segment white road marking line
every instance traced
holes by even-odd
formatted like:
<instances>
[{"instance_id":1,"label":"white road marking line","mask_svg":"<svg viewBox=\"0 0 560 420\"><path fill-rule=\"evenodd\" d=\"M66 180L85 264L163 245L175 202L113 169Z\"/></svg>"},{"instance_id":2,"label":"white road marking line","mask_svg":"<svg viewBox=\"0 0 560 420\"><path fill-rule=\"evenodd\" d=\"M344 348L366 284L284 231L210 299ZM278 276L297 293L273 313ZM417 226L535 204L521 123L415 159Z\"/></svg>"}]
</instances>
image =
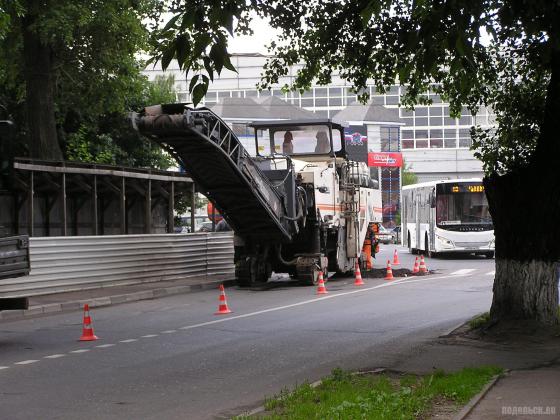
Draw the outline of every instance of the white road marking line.
<instances>
[{"instance_id":1,"label":"white road marking line","mask_svg":"<svg viewBox=\"0 0 560 420\"><path fill-rule=\"evenodd\" d=\"M246 314L234 316L192 325L180 327L179 330L188 330L221 323L233 320L251 317L266 313L292 308L318 302L325 300L369 291L381 288L396 286L396 285L437 280L456 278L462 276L460 273L459 275L412 279L406 278L399 280L395 280L390 282L367 288L363 288L356 290L334 294L303 301L293 304L277 307L267 309Z\"/></svg>"},{"instance_id":2,"label":"white road marking line","mask_svg":"<svg viewBox=\"0 0 560 420\"><path fill-rule=\"evenodd\" d=\"M454 275L466 275L472 272L476 271L476 269L462 269L455 271L449 274Z\"/></svg>"},{"instance_id":3,"label":"white road marking line","mask_svg":"<svg viewBox=\"0 0 560 420\"><path fill-rule=\"evenodd\" d=\"M495 271L492 271L487 273L485 274L491 276L495 275Z\"/></svg>"},{"instance_id":4,"label":"white road marking line","mask_svg":"<svg viewBox=\"0 0 560 420\"><path fill-rule=\"evenodd\" d=\"M116 345L114 344L104 344L95 346L97 348L106 348L111 347Z\"/></svg>"},{"instance_id":5,"label":"white road marking line","mask_svg":"<svg viewBox=\"0 0 560 420\"><path fill-rule=\"evenodd\" d=\"M83 353L88 352L91 350L89 349L79 349L77 350L71 351L68 353Z\"/></svg>"},{"instance_id":6,"label":"white road marking line","mask_svg":"<svg viewBox=\"0 0 560 420\"><path fill-rule=\"evenodd\" d=\"M140 337L142 338L151 338L156 337L160 334L150 334L146 335Z\"/></svg>"},{"instance_id":7,"label":"white road marking line","mask_svg":"<svg viewBox=\"0 0 560 420\"><path fill-rule=\"evenodd\" d=\"M38 360L27 360L23 361L14 363L16 365L25 365L35 363L40 361Z\"/></svg>"},{"instance_id":8,"label":"white road marking line","mask_svg":"<svg viewBox=\"0 0 560 420\"><path fill-rule=\"evenodd\" d=\"M49 359L53 359L60 358L65 356L65 354L55 354L47 356L46 356L43 358Z\"/></svg>"},{"instance_id":9,"label":"white road marking line","mask_svg":"<svg viewBox=\"0 0 560 420\"><path fill-rule=\"evenodd\" d=\"M134 342L139 340L137 339L127 339L125 340L121 340L118 342L123 343L129 343Z\"/></svg>"},{"instance_id":10,"label":"white road marking line","mask_svg":"<svg viewBox=\"0 0 560 420\"><path fill-rule=\"evenodd\" d=\"M160 333L165 334L169 334L177 332L177 330L165 330L167 331L163 331Z\"/></svg>"},{"instance_id":11,"label":"white road marking line","mask_svg":"<svg viewBox=\"0 0 560 420\"><path fill-rule=\"evenodd\" d=\"M8 366L0 366L0 370L10 369L9 368Z\"/></svg>"}]
</instances>

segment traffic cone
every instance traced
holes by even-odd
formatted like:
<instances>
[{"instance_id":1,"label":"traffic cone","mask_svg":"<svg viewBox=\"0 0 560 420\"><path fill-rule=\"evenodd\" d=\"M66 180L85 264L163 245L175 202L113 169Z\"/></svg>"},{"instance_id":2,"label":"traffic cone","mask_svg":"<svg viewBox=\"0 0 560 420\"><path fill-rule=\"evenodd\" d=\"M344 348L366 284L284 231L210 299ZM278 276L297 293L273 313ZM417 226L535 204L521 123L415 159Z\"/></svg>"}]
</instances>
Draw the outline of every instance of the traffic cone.
<instances>
[{"instance_id":1,"label":"traffic cone","mask_svg":"<svg viewBox=\"0 0 560 420\"><path fill-rule=\"evenodd\" d=\"M423 254L421 257L419 268L419 273L420 273L424 274L428 272L424 258Z\"/></svg>"},{"instance_id":2,"label":"traffic cone","mask_svg":"<svg viewBox=\"0 0 560 420\"><path fill-rule=\"evenodd\" d=\"M395 249L394 252L393 261L393 265L400 265L399 259L398 256L397 249Z\"/></svg>"},{"instance_id":3,"label":"traffic cone","mask_svg":"<svg viewBox=\"0 0 560 420\"><path fill-rule=\"evenodd\" d=\"M323 272L321 271L319 271L318 278L318 286L316 294L327 294L328 292L325 286L323 276Z\"/></svg>"},{"instance_id":4,"label":"traffic cone","mask_svg":"<svg viewBox=\"0 0 560 420\"><path fill-rule=\"evenodd\" d=\"M93 341L98 340L98 336L94 335L94 330L93 330L91 318L89 314L89 305L85 303L84 307L83 326L83 330L82 335L79 341Z\"/></svg>"},{"instance_id":5,"label":"traffic cone","mask_svg":"<svg viewBox=\"0 0 560 420\"><path fill-rule=\"evenodd\" d=\"M361 286L366 284L363 281L360 270L358 261L356 261L355 267L355 279L354 286Z\"/></svg>"},{"instance_id":6,"label":"traffic cone","mask_svg":"<svg viewBox=\"0 0 560 420\"><path fill-rule=\"evenodd\" d=\"M228 314L232 312L228 307L226 298L225 291L223 284L220 284L219 289L220 290L219 303L218 311L214 315Z\"/></svg>"},{"instance_id":7,"label":"traffic cone","mask_svg":"<svg viewBox=\"0 0 560 420\"><path fill-rule=\"evenodd\" d=\"M389 261L388 259L387 264L387 270L385 280L392 280L394 279L392 271L390 259Z\"/></svg>"},{"instance_id":8,"label":"traffic cone","mask_svg":"<svg viewBox=\"0 0 560 420\"><path fill-rule=\"evenodd\" d=\"M412 273L419 273L419 261L417 256L415 259L415 262L413 268Z\"/></svg>"}]
</instances>

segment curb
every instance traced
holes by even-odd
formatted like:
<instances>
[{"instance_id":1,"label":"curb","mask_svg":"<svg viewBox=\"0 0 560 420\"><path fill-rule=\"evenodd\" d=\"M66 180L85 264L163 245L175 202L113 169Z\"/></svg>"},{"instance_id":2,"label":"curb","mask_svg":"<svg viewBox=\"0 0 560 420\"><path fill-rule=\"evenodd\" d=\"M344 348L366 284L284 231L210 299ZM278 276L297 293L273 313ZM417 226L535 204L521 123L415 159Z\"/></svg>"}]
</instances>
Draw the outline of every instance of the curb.
<instances>
[{"instance_id":1,"label":"curb","mask_svg":"<svg viewBox=\"0 0 560 420\"><path fill-rule=\"evenodd\" d=\"M464 321L457 325L456 325L448 330L442 334L437 337L439 338L447 338L453 334L454 332L470 322L470 320L466 320L468 321Z\"/></svg>"},{"instance_id":2,"label":"curb","mask_svg":"<svg viewBox=\"0 0 560 420\"><path fill-rule=\"evenodd\" d=\"M111 306L126 303L158 298L207 290L214 289L223 284L226 288L236 284L235 279L226 279L228 280L213 281L183 286L175 286L164 288L158 288L130 293L86 299L50 304L32 306L26 310L20 310L0 311L0 321L11 321L23 319L27 319L41 315L62 313L80 310L86 302L92 308Z\"/></svg>"},{"instance_id":3,"label":"curb","mask_svg":"<svg viewBox=\"0 0 560 420\"><path fill-rule=\"evenodd\" d=\"M472 411L478 404L486 395L490 390L503 376L507 371L502 374L495 376L489 383L485 385L483 389L469 401L453 419L454 420L464 420Z\"/></svg>"}]
</instances>

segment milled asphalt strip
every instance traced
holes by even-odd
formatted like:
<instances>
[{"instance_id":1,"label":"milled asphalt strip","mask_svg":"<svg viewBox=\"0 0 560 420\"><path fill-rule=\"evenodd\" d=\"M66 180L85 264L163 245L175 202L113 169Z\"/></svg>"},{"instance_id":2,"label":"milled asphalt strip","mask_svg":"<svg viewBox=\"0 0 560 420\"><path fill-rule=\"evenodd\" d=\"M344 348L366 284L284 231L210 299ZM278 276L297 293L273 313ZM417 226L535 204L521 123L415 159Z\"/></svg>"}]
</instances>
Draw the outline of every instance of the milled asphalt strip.
<instances>
[{"instance_id":1,"label":"milled asphalt strip","mask_svg":"<svg viewBox=\"0 0 560 420\"><path fill-rule=\"evenodd\" d=\"M435 277L423 277L415 279L410 279L406 278L390 282L367 288L362 288L355 290L333 294L326 296L318 297L293 304L276 307L245 314L187 326L180 327L179 330L189 330L206 326L255 316L270 312L274 312L334 298L346 296L378 289L386 287L396 286L401 284L405 284L438 280L456 278L464 276L467 274L456 274L454 275ZM27 360L14 363L14 365L29 365L40 361L38 360ZM71 351L68 353L77 354L89 352L91 349L80 349ZM53 354L55 355L45 356L43 358L53 359L66 356L65 354ZM109 348L117 344L101 344L93 347L96 348ZM121 343L129 343L138 341L138 339L126 339L118 341ZM158 336L158 334L149 334L140 337L143 338L150 338ZM166 330L161 334L170 334L178 330ZM0 366L0 370L10 368L7 366Z\"/></svg>"},{"instance_id":2,"label":"milled asphalt strip","mask_svg":"<svg viewBox=\"0 0 560 420\"><path fill-rule=\"evenodd\" d=\"M307 304L319 302L325 300L369 291L386 287L397 286L395 285L420 282L424 282L430 280L436 280L456 278L464 276L465 275L455 275L427 278L421 278L412 280L406 279L397 280L367 288L361 288L357 290L330 295L307 300L293 304L277 307L267 309L246 314L206 322L187 326L180 327L179 330L188 330L210 325L221 323L233 320L251 317L263 314L282 310L305 305Z\"/></svg>"}]
</instances>

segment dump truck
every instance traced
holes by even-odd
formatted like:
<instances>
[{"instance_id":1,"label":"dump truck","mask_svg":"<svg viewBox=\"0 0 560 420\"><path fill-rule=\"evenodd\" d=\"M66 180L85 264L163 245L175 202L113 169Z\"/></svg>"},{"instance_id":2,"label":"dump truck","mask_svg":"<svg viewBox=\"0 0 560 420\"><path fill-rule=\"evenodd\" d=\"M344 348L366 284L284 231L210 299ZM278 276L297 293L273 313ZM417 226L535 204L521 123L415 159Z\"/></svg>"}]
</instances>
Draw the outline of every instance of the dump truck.
<instances>
[{"instance_id":1,"label":"dump truck","mask_svg":"<svg viewBox=\"0 0 560 420\"><path fill-rule=\"evenodd\" d=\"M381 195L378 182L372 179L366 163L351 161L346 154L343 125L326 119L257 121L249 125L254 131L254 153L249 153L242 142L222 119L207 108L192 108L185 104L153 105L131 116L133 126L142 133L161 145L181 164L192 178L200 192L209 198L234 231L235 271L238 284L245 286L268 281L272 273L288 273L304 284L316 284L319 271L348 273L353 270L357 261L372 258L364 254L363 249L373 250L377 248L371 237L372 227L382 221ZM369 246L364 249L364 243L369 241Z\"/></svg>"}]
</instances>

